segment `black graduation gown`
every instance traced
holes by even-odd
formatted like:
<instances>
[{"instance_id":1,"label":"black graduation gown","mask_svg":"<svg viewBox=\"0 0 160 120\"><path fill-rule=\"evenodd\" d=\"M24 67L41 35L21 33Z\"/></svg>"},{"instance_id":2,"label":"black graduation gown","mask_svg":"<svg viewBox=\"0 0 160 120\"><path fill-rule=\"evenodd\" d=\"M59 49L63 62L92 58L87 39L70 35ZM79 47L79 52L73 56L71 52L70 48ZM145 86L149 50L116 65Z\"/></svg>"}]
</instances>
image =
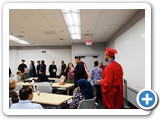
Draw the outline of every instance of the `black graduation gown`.
<instances>
[{"instance_id":1,"label":"black graduation gown","mask_svg":"<svg viewBox=\"0 0 160 120\"><path fill-rule=\"evenodd\" d=\"M26 64L21 64L18 66L18 70L22 72L20 73L24 73L24 69L28 67L27 66Z\"/></svg>"},{"instance_id":2,"label":"black graduation gown","mask_svg":"<svg viewBox=\"0 0 160 120\"><path fill-rule=\"evenodd\" d=\"M45 75L46 73L46 65L45 64L41 64L40 67L40 68Z\"/></svg>"},{"instance_id":3,"label":"black graduation gown","mask_svg":"<svg viewBox=\"0 0 160 120\"><path fill-rule=\"evenodd\" d=\"M84 63L81 62L77 63L77 64L75 68L75 72L74 70L75 74L74 81L74 86L76 89L77 86L77 82L78 80L84 78L82 79L86 79L85 69L83 64Z\"/></svg>"},{"instance_id":4,"label":"black graduation gown","mask_svg":"<svg viewBox=\"0 0 160 120\"><path fill-rule=\"evenodd\" d=\"M51 77L56 77L57 68L56 65L52 65L52 63L49 67L50 78Z\"/></svg>"},{"instance_id":5,"label":"black graduation gown","mask_svg":"<svg viewBox=\"0 0 160 120\"><path fill-rule=\"evenodd\" d=\"M40 74L39 74L38 78L38 82L48 82L49 81L47 77L44 73Z\"/></svg>"},{"instance_id":6,"label":"black graduation gown","mask_svg":"<svg viewBox=\"0 0 160 120\"><path fill-rule=\"evenodd\" d=\"M40 65L39 63L37 66L37 77L39 75Z\"/></svg>"}]
</instances>

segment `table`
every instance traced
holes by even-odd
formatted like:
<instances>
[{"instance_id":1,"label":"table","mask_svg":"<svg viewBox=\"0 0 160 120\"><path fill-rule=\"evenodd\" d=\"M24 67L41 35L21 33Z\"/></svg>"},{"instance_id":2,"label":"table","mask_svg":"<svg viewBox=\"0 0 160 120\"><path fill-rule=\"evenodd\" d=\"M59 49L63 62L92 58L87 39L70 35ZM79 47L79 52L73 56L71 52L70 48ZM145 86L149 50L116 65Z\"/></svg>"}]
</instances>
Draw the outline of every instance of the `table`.
<instances>
[{"instance_id":1,"label":"table","mask_svg":"<svg viewBox=\"0 0 160 120\"><path fill-rule=\"evenodd\" d=\"M23 86L32 86L33 87L33 91L36 91L37 84L36 83L28 82L20 82L22 81L18 82L17 81L16 85L21 85L21 87L19 89Z\"/></svg>"},{"instance_id":2,"label":"table","mask_svg":"<svg viewBox=\"0 0 160 120\"><path fill-rule=\"evenodd\" d=\"M69 93L69 88L73 87L75 85L71 83L65 83L65 85L59 85L59 83L52 83L52 87L61 88L66 88L67 90L67 96Z\"/></svg>"},{"instance_id":3,"label":"table","mask_svg":"<svg viewBox=\"0 0 160 120\"><path fill-rule=\"evenodd\" d=\"M48 77L48 78L50 81L54 81L58 78L52 78ZM37 81L38 79L38 77L33 77L35 78L29 78L34 80Z\"/></svg>"},{"instance_id":4,"label":"table","mask_svg":"<svg viewBox=\"0 0 160 120\"><path fill-rule=\"evenodd\" d=\"M74 96L62 95L56 94L44 93L40 93L39 97L38 94L39 93L33 93L33 97L32 102L37 103L51 105L58 106L60 109L60 105L61 105L67 101L68 100L72 98Z\"/></svg>"}]
</instances>

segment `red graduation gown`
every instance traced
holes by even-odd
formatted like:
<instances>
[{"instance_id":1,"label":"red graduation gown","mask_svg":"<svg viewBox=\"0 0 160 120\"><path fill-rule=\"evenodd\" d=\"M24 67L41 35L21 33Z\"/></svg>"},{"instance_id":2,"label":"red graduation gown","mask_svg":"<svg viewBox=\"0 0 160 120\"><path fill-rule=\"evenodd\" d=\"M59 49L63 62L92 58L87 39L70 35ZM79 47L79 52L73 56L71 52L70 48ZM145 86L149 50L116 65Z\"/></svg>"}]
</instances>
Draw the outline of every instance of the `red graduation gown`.
<instances>
[{"instance_id":1,"label":"red graduation gown","mask_svg":"<svg viewBox=\"0 0 160 120\"><path fill-rule=\"evenodd\" d=\"M123 71L121 65L114 61L112 61L109 65L105 67L102 73L102 78L101 82L102 94L103 104L105 108L110 109L118 109L123 108L124 104L123 99Z\"/></svg>"}]
</instances>

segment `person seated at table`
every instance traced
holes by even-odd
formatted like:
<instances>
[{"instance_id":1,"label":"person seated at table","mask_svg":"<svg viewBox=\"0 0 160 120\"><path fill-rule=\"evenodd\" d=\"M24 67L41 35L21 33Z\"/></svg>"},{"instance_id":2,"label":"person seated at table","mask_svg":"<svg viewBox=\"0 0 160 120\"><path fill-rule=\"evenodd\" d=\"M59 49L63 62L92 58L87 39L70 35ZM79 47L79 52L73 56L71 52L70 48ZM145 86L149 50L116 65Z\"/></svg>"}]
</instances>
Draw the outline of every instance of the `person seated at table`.
<instances>
[{"instance_id":1,"label":"person seated at table","mask_svg":"<svg viewBox=\"0 0 160 120\"><path fill-rule=\"evenodd\" d=\"M11 98L12 102L13 103L17 103L19 100L18 96L16 92L14 90L16 87L16 81L14 79L10 79L9 82L9 97Z\"/></svg>"},{"instance_id":2,"label":"person seated at table","mask_svg":"<svg viewBox=\"0 0 160 120\"><path fill-rule=\"evenodd\" d=\"M80 79L80 81L79 79L77 83L78 89L79 93L78 91L75 96L72 100L73 101L69 104L69 108L73 109L77 109L78 106L80 101L84 99L90 99L94 98L93 91L92 87L89 81L85 79Z\"/></svg>"},{"instance_id":3,"label":"person seated at table","mask_svg":"<svg viewBox=\"0 0 160 120\"><path fill-rule=\"evenodd\" d=\"M21 71L17 71L16 75L12 78L16 81L16 82L21 80L21 75L22 75Z\"/></svg>"},{"instance_id":4,"label":"person seated at table","mask_svg":"<svg viewBox=\"0 0 160 120\"><path fill-rule=\"evenodd\" d=\"M24 80L29 78L30 76L28 70L28 68L25 68L24 71L24 73L22 73L21 78L21 80Z\"/></svg>"},{"instance_id":5,"label":"person seated at table","mask_svg":"<svg viewBox=\"0 0 160 120\"><path fill-rule=\"evenodd\" d=\"M39 71L38 80L38 82L50 82L50 81L41 68Z\"/></svg>"},{"instance_id":6,"label":"person seated at table","mask_svg":"<svg viewBox=\"0 0 160 120\"><path fill-rule=\"evenodd\" d=\"M32 103L33 93L33 91L31 87L29 86L25 86L21 88L19 92L20 101L17 103L11 105L10 109L43 109L43 108L40 104L34 103Z\"/></svg>"}]
</instances>

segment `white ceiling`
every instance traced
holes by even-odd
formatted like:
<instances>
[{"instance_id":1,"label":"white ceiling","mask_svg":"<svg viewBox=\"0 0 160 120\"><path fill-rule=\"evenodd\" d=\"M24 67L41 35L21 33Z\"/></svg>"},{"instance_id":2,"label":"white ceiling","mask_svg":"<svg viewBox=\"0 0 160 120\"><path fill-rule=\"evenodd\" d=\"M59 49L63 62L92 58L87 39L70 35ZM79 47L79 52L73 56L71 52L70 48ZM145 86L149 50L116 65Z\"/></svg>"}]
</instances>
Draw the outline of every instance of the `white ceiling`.
<instances>
[{"instance_id":1,"label":"white ceiling","mask_svg":"<svg viewBox=\"0 0 160 120\"><path fill-rule=\"evenodd\" d=\"M9 16L9 34L12 34L11 33L15 36L22 36L24 37L19 37L30 43L29 46L39 46L66 45L70 45L73 43L83 43L87 40L86 39L83 34L91 34L92 36L93 43L98 42L105 42L119 30L129 19L135 15L138 10L134 9L116 9L118 10L112 9L114 10L108 9L81 9L81 33L82 37L81 40L72 40L69 33L62 14L61 10L42 9L13 9L9 11L10 15ZM24 45L11 41L10 42L9 46L22 46ZM60 38L64 38L61 41Z\"/></svg>"}]
</instances>

